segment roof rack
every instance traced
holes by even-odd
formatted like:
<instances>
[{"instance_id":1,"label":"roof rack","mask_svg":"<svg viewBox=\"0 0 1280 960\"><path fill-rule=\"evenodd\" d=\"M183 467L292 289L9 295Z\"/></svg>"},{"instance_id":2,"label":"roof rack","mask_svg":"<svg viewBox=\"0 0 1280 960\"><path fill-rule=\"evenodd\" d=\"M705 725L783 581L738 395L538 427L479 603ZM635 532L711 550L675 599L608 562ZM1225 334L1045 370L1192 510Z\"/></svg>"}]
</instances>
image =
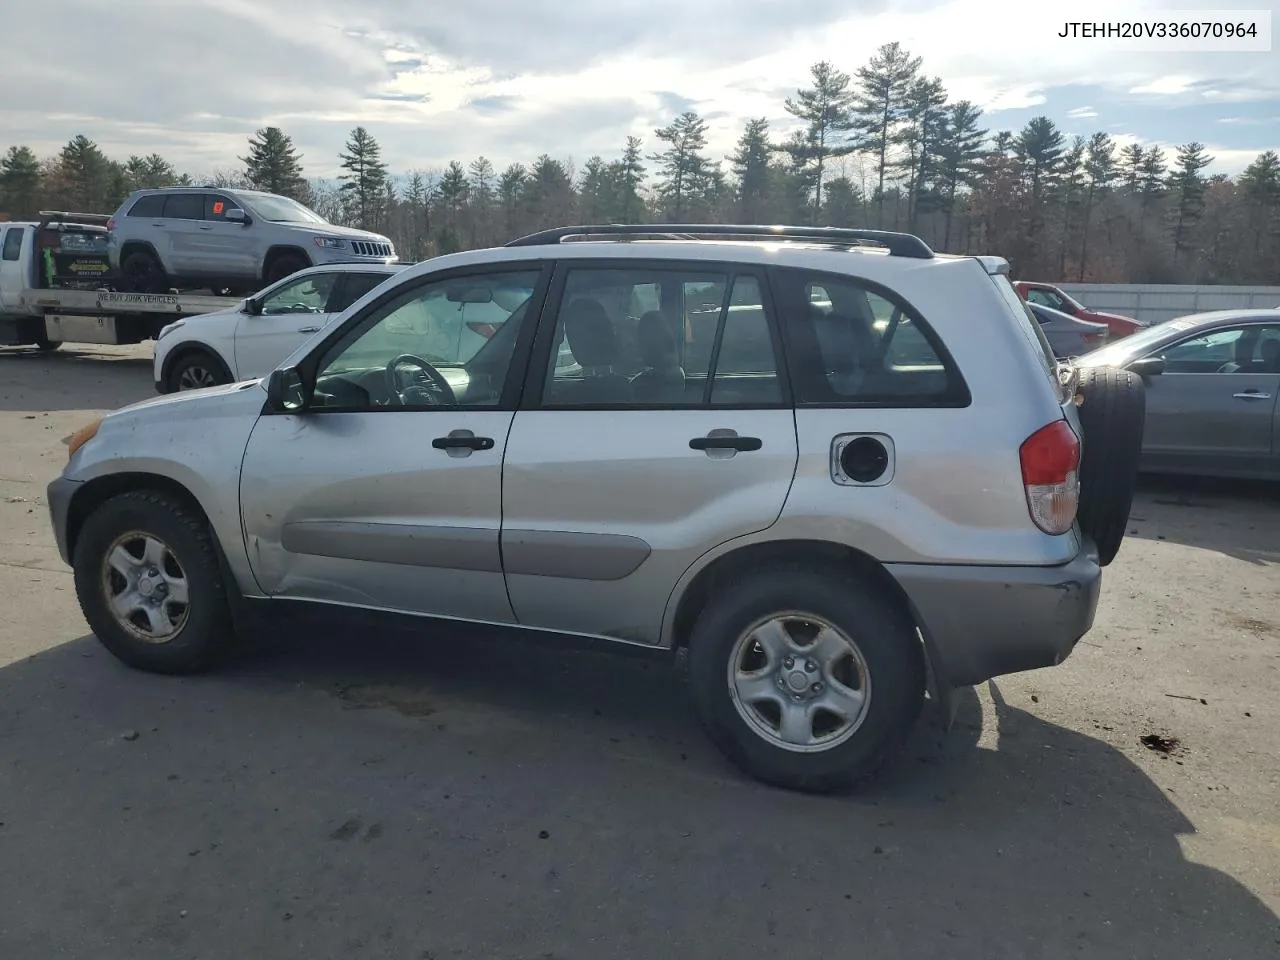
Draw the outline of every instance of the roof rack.
<instances>
[{"instance_id":1,"label":"roof rack","mask_svg":"<svg viewBox=\"0 0 1280 960\"><path fill-rule=\"evenodd\" d=\"M645 239L699 239L708 238L753 241L775 239L822 243L844 247L853 246L877 246L887 248L889 255L919 259L932 259L935 253L922 239L911 234L887 231L821 227L770 225L691 224L667 223L663 224L617 224L573 226L545 230L507 242L506 247L514 247L556 244L569 240L582 240L600 237L614 237L620 240Z\"/></svg>"}]
</instances>

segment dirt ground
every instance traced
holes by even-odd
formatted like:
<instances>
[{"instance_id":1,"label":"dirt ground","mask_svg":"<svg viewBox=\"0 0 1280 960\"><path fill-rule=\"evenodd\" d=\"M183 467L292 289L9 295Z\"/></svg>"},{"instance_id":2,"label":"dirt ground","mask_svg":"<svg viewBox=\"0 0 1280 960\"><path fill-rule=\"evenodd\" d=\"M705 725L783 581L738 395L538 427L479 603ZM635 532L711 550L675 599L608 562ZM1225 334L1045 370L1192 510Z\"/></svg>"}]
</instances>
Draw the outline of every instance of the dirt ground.
<instances>
[{"instance_id":1,"label":"dirt ground","mask_svg":"<svg viewBox=\"0 0 1280 960\"><path fill-rule=\"evenodd\" d=\"M466 631L415 637L304 627L263 639L260 653L223 674L181 680L129 672L89 637L49 529L43 488L66 460L60 440L99 412L152 394L148 348L67 349L55 356L0 350L0 943L0 958L32 958L493 958L499 960L776 956L1275 959L1280 953L1280 497L1276 486L1145 480L1120 557L1107 571L1097 625L1063 666L1001 679L964 695L955 730L922 724L907 756L874 786L850 798L812 798L769 789L737 775L706 742L694 721L679 672L647 661L523 646Z\"/></svg>"}]
</instances>

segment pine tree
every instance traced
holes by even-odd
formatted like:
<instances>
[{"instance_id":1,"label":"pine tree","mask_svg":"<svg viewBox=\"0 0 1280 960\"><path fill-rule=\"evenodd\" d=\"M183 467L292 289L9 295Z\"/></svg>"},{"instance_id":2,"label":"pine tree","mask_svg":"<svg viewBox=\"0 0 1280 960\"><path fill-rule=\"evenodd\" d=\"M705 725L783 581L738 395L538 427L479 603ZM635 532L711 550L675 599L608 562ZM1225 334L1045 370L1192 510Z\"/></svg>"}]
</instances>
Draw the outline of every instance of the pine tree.
<instances>
[{"instance_id":1,"label":"pine tree","mask_svg":"<svg viewBox=\"0 0 1280 960\"><path fill-rule=\"evenodd\" d=\"M1086 275L1094 207L1111 189L1120 174L1115 155L1115 145L1110 136L1104 132L1097 132L1088 141L1084 166L1087 183L1083 204L1081 226L1081 241L1079 258L1078 281L1083 283Z\"/></svg>"},{"instance_id":2,"label":"pine tree","mask_svg":"<svg viewBox=\"0 0 1280 960\"><path fill-rule=\"evenodd\" d=\"M406 242L404 246L408 259L415 262L426 258L430 227L429 204L431 189L427 176L419 170L415 170L410 173L404 192L403 204L405 216Z\"/></svg>"},{"instance_id":3,"label":"pine tree","mask_svg":"<svg viewBox=\"0 0 1280 960\"><path fill-rule=\"evenodd\" d=\"M446 168L436 188L435 199L440 211L439 222L441 226L439 244L441 253L451 253L462 249L462 240L460 222L469 197L470 187L466 171L458 161L452 161Z\"/></svg>"},{"instance_id":4,"label":"pine tree","mask_svg":"<svg viewBox=\"0 0 1280 960\"><path fill-rule=\"evenodd\" d=\"M89 213L109 212L119 205L127 191L122 170L112 164L94 141L81 134L76 136L63 147L57 158L55 183L60 209Z\"/></svg>"},{"instance_id":5,"label":"pine tree","mask_svg":"<svg viewBox=\"0 0 1280 960\"><path fill-rule=\"evenodd\" d=\"M1203 215L1206 181L1201 172L1214 160L1205 152L1203 144L1192 142L1177 148L1176 165L1169 175L1168 186L1174 198L1173 229L1173 258L1176 265L1188 251L1189 240L1193 228Z\"/></svg>"},{"instance_id":6,"label":"pine tree","mask_svg":"<svg viewBox=\"0 0 1280 960\"><path fill-rule=\"evenodd\" d=\"M791 141L787 148L797 169L811 170L814 187L814 211L821 211L824 173L828 162L833 158L849 155L856 147L847 135L854 125L852 111L855 95L849 88L851 78L827 61L820 61L810 67L813 84L811 88L798 90L795 99L787 98L784 105L787 112L806 123L801 136Z\"/></svg>"},{"instance_id":7,"label":"pine tree","mask_svg":"<svg viewBox=\"0 0 1280 960\"><path fill-rule=\"evenodd\" d=\"M498 188L498 198L502 213L504 229L507 235L514 238L524 231L525 222L520 208L521 200L529 172L522 164L513 163L504 170L499 179Z\"/></svg>"},{"instance_id":8,"label":"pine tree","mask_svg":"<svg viewBox=\"0 0 1280 960\"><path fill-rule=\"evenodd\" d=\"M248 156L240 158L245 167L245 176L253 188L301 200L307 195L307 184L303 174L300 157L291 138L278 127L268 126L258 130L248 141L249 147Z\"/></svg>"},{"instance_id":9,"label":"pine tree","mask_svg":"<svg viewBox=\"0 0 1280 960\"><path fill-rule=\"evenodd\" d=\"M1146 155L1142 146L1136 142L1130 144L1122 149L1120 161L1123 167L1123 172L1125 186L1131 195L1137 193L1141 182L1143 165Z\"/></svg>"},{"instance_id":10,"label":"pine tree","mask_svg":"<svg viewBox=\"0 0 1280 960\"><path fill-rule=\"evenodd\" d=\"M981 168L987 131L978 127L982 111L967 101L959 101L950 106L944 120L939 147L939 165L938 169L940 206L945 211L943 249L949 251L958 192L961 188L970 186L978 176Z\"/></svg>"},{"instance_id":11,"label":"pine tree","mask_svg":"<svg viewBox=\"0 0 1280 960\"><path fill-rule=\"evenodd\" d=\"M763 117L748 121L734 152L729 158L732 172L736 181L737 214L743 223L763 223L769 220L774 198L774 173L771 163L773 153L768 120Z\"/></svg>"},{"instance_id":12,"label":"pine tree","mask_svg":"<svg viewBox=\"0 0 1280 960\"><path fill-rule=\"evenodd\" d=\"M940 78L917 77L912 83L906 96L903 126L895 140L906 149L906 155L896 166L905 172L908 204L908 231L915 233L920 204L938 206L937 201L926 195L938 178L941 161L941 146L945 130L947 94Z\"/></svg>"},{"instance_id":13,"label":"pine tree","mask_svg":"<svg viewBox=\"0 0 1280 960\"><path fill-rule=\"evenodd\" d=\"M619 164L618 177L618 218L622 223L633 224L642 222L644 217L644 203L641 195L646 169L643 162L642 139L629 135Z\"/></svg>"},{"instance_id":14,"label":"pine tree","mask_svg":"<svg viewBox=\"0 0 1280 960\"><path fill-rule=\"evenodd\" d=\"M586 223L599 223L607 220L614 205L614 185L609 167L599 155L588 158L580 177L578 189L581 216Z\"/></svg>"},{"instance_id":15,"label":"pine tree","mask_svg":"<svg viewBox=\"0 0 1280 960\"><path fill-rule=\"evenodd\" d=\"M339 158L341 168L346 172L338 177L342 184L340 190L344 198L348 219L362 229L376 229L381 220L388 166L381 159L380 146L362 125L353 129Z\"/></svg>"},{"instance_id":16,"label":"pine tree","mask_svg":"<svg viewBox=\"0 0 1280 960\"><path fill-rule=\"evenodd\" d=\"M822 225L837 227L854 227L860 224L862 201L858 188L845 175L839 175L828 180L821 220Z\"/></svg>"},{"instance_id":17,"label":"pine tree","mask_svg":"<svg viewBox=\"0 0 1280 960\"><path fill-rule=\"evenodd\" d=\"M35 218L40 205L41 174L39 160L31 149L25 146L16 145L10 147L0 162L0 210L19 220Z\"/></svg>"},{"instance_id":18,"label":"pine tree","mask_svg":"<svg viewBox=\"0 0 1280 960\"><path fill-rule=\"evenodd\" d=\"M542 229L569 224L573 218L575 199L571 174L566 164L552 158L547 154L542 154L536 160L522 186L522 205L534 229Z\"/></svg>"},{"instance_id":19,"label":"pine tree","mask_svg":"<svg viewBox=\"0 0 1280 960\"><path fill-rule=\"evenodd\" d=\"M670 146L664 151L650 156L658 164L662 175L658 189L658 196L666 216L678 222L689 217L691 212L704 206L712 177L711 162L702 153L707 144L707 124L696 112L688 111L679 116L669 125L655 131L656 138Z\"/></svg>"},{"instance_id":20,"label":"pine tree","mask_svg":"<svg viewBox=\"0 0 1280 960\"><path fill-rule=\"evenodd\" d=\"M481 155L468 166L468 173L470 188L470 204L473 226L473 245L482 246L494 242L493 220L494 192L496 178L496 172L490 160Z\"/></svg>"},{"instance_id":21,"label":"pine tree","mask_svg":"<svg viewBox=\"0 0 1280 960\"><path fill-rule=\"evenodd\" d=\"M910 56L896 41L881 46L869 63L857 70L858 89L853 109L856 127L862 135L862 149L875 158L877 183L876 198L878 205L877 226L883 227L884 221L885 182L889 166L889 155L895 131L905 112L908 91L920 68L922 58Z\"/></svg>"}]
</instances>

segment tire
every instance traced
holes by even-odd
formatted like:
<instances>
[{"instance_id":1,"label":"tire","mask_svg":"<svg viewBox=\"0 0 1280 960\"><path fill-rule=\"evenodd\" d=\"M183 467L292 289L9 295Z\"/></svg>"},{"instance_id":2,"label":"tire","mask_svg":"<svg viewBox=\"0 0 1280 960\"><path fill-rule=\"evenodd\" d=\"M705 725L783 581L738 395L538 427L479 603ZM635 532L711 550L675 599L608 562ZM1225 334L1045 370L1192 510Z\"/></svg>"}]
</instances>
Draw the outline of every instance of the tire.
<instances>
[{"instance_id":1,"label":"tire","mask_svg":"<svg viewBox=\"0 0 1280 960\"><path fill-rule=\"evenodd\" d=\"M881 592L851 574L820 565L793 563L763 568L716 591L698 616L689 642L689 674L695 707L710 737L732 763L748 775L775 786L812 793L842 792L875 775L886 761L899 750L922 710L925 688L924 655L911 618ZM806 617L822 621L857 648L838 663L803 672L804 663L797 658L788 672L785 658L765 655L749 638L753 627L783 613L793 618L784 628L793 642L813 633L803 625ZM814 712L800 726L806 736L828 735L827 742L800 750L782 745L781 709L788 701L810 709L816 698L849 691L851 676L844 674L845 688L831 681L851 664L859 667L864 704L853 709L843 731L823 729L835 715ZM729 671L743 665L765 667L751 676L764 679L755 688L761 697L777 699L777 709L764 699L752 707L749 693L739 693ZM815 683L802 693L783 685L806 676ZM753 636L777 635L767 626Z\"/></svg>"},{"instance_id":2,"label":"tire","mask_svg":"<svg viewBox=\"0 0 1280 960\"><path fill-rule=\"evenodd\" d=\"M59 350L64 345L62 341L49 340L43 337L37 340L36 345L37 349L42 352L49 353Z\"/></svg>"},{"instance_id":3,"label":"tire","mask_svg":"<svg viewBox=\"0 0 1280 960\"><path fill-rule=\"evenodd\" d=\"M172 366L165 378L166 390L170 393L221 385L232 382L219 360L205 350L196 350L183 354Z\"/></svg>"},{"instance_id":4,"label":"tire","mask_svg":"<svg viewBox=\"0 0 1280 960\"><path fill-rule=\"evenodd\" d=\"M264 285L270 285L312 265L301 254L285 253L271 260L264 273Z\"/></svg>"},{"instance_id":5,"label":"tire","mask_svg":"<svg viewBox=\"0 0 1280 960\"><path fill-rule=\"evenodd\" d=\"M127 292L148 293L160 293L167 289L167 280L162 266L153 254L145 250L133 250L122 259L120 271L122 276L122 283Z\"/></svg>"},{"instance_id":6,"label":"tire","mask_svg":"<svg viewBox=\"0 0 1280 960\"><path fill-rule=\"evenodd\" d=\"M1117 368L1084 368L1081 372L1080 392L1082 399L1078 412L1083 435L1078 518L1081 531L1096 543L1102 566L1109 565L1117 555L1126 532L1138 475L1145 421L1145 388L1139 375Z\"/></svg>"},{"instance_id":7,"label":"tire","mask_svg":"<svg viewBox=\"0 0 1280 960\"><path fill-rule=\"evenodd\" d=\"M122 494L103 503L86 520L77 538L73 559L75 586L81 609L92 631L112 654L132 668L163 674L188 674L206 669L225 657L235 646L231 615L216 546L205 520L178 501L162 493L144 490ZM138 604L127 628L111 609L107 593L126 594L131 590ZM159 601L148 605L144 592L154 597L160 592L149 572L161 569L166 590ZM174 599L179 581L184 584L188 602L184 605ZM121 551L129 555L110 565L107 558ZM145 578L131 581L119 570L124 565L131 576ZM151 566L137 563L139 557L157 561ZM144 544L161 544L148 553Z\"/></svg>"}]
</instances>

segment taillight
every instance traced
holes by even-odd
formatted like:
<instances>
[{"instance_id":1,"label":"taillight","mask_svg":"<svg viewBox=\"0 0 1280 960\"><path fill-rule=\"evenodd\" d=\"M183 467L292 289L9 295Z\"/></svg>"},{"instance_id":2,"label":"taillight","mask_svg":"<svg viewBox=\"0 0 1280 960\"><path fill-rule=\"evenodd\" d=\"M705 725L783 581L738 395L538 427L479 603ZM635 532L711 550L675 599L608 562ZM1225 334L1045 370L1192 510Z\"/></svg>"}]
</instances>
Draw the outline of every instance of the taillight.
<instances>
[{"instance_id":1,"label":"taillight","mask_svg":"<svg viewBox=\"0 0 1280 960\"><path fill-rule=\"evenodd\" d=\"M1024 489L1031 518L1038 528L1049 534L1058 535L1068 532L1075 521L1079 499L1080 441L1066 420L1058 420L1038 430L1023 442L1019 452Z\"/></svg>"},{"instance_id":2,"label":"taillight","mask_svg":"<svg viewBox=\"0 0 1280 960\"><path fill-rule=\"evenodd\" d=\"M498 325L490 322L467 322L467 327L476 333L487 339L492 337L498 331Z\"/></svg>"}]
</instances>

